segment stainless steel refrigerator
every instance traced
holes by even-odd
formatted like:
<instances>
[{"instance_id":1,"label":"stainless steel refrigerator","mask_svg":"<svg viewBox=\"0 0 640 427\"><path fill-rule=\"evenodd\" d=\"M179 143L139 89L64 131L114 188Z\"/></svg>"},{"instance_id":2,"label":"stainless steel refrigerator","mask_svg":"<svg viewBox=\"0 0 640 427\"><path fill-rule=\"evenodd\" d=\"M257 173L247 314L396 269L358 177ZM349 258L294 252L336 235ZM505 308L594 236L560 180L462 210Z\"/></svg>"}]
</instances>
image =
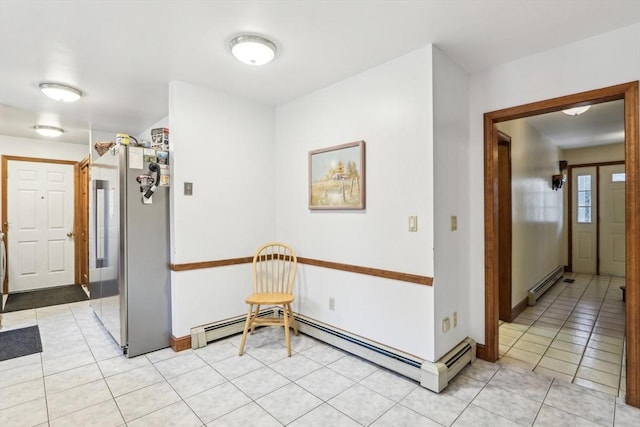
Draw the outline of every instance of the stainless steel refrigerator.
<instances>
[{"instance_id":1,"label":"stainless steel refrigerator","mask_svg":"<svg viewBox=\"0 0 640 427\"><path fill-rule=\"evenodd\" d=\"M90 303L96 315L128 357L132 357L167 347L170 343L171 330L169 228L169 187L160 185L161 177L158 161L168 162L167 151L156 157L154 152L137 147L117 145L92 162L90 170L89 224L90 228L90 260L89 279Z\"/></svg>"}]
</instances>

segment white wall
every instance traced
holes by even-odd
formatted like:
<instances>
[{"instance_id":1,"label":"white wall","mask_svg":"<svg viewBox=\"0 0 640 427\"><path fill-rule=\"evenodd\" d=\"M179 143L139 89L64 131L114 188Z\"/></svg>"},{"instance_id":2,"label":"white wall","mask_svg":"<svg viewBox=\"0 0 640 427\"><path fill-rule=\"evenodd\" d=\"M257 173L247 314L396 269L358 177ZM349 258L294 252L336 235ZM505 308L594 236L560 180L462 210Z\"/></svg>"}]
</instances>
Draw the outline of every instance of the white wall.
<instances>
[{"instance_id":1,"label":"white wall","mask_svg":"<svg viewBox=\"0 0 640 427\"><path fill-rule=\"evenodd\" d=\"M465 186L469 180L468 171L468 157L465 151L469 137L468 115L469 111L469 75L454 63L438 48L433 47L433 111L434 161L432 165L424 164L425 168L433 167L434 183L434 230L435 242L434 295L435 357L439 358L468 336L470 329L468 289L470 280L468 264L460 261L469 259L469 248L465 243L469 238L469 199L454 196L458 189ZM451 329L447 332L443 331L442 322L445 317L450 319ZM451 231L451 216L456 216L458 229ZM453 327L453 312L457 313L458 325Z\"/></svg>"},{"instance_id":2,"label":"white wall","mask_svg":"<svg viewBox=\"0 0 640 427\"><path fill-rule=\"evenodd\" d=\"M619 161L625 160L625 147L623 142L619 144L611 144L598 146L573 149L567 149L562 151L563 160L567 160L570 165L576 165L602 162Z\"/></svg>"},{"instance_id":3,"label":"white wall","mask_svg":"<svg viewBox=\"0 0 640 427\"><path fill-rule=\"evenodd\" d=\"M171 261L176 264L251 256L259 245L274 238L275 211L274 114L273 108L222 93L175 80L170 85L169 104L169 124L172 149L171 168L172 173L171 198ZM174 337L189 336L191 327L246 313L244 299L251 291L250 264L215 268L172 273L172 328ZM193 182L193 196L184 196L183 191L184 182Z\"/></svg>"},{"instance_id":4,"label":"white wall","mask_svg":"<svg viewBox=\"0 0 640 427\"><path fill-rule=\"evenodd\" d=\"M169 118L170 117L166 116L146 129L138 135L138 141L142 144L142 140L151 142L151 130L158 128L169 128ZM171 133L169 133L169 142L171 145Z\"/></svg>"},{"instance_id":5,"label":"white wall","mask_svg":"<svg viewBox=\"0 0 640 427\"><path fill-rule=\"evenodd\" d=\"M0 154L5 155L62 160L80 161L89 154L88 141L86 145L67 143L57 140L47 140L26 138L3 135L0 135Z\"/></svg>"},{"instance_id":6,"label":"white wall","mask_svg":"<svg viewBox=\"0 0 640 427\"><path fill-rule=\"evenodd\" d=\"M82 145L57 141L53 141L18 137L4 135L0 135L0 153L4 155L61 160L80 161L89 154L88 141L86 145ZM1 208L1 202L2 198L0 196L0 210Z\"/></svg>"},{"instance_id":7,"label":"white wall","mask_svg":"<svg viewBox=\"0 0 640 427\"><path fill-rule=\"evenodd\" d=\"M471 248L469 263L473 280L469 290L471 299L478 302L471 307L472 337L484 343L484 230L483 113L495 110L632 81L640 79L640 50L637 45L640 38L640 23L619 30L534 55L506 64L501 65L471 76L470 128L471 134L468 152L470 157L470 176L468 188L460 193L460 197L468 197L471 202L471 235L468 243Z\"/></svg>"},{"instance_id":8,"label":"white wall","mask_svg":"<svg viewBox=\"0 0 640 427\"><path fill-rule=\"evenodd\" d=\"M523 119L498 124L497 128L511 137L512 208L512 308L527 297L527 291L537 282L557 267L566 265L566 246L563 233L563 189L554 192L551 187L551 176L559 173L559 150L555 145Z\"/></svg>"},{"instance_id":9,"label":"white wall","mask_svg":"<svg viewBox=\"0 0 640 427\"><path fill-rule=\"evenodd\" d=\"M431 70L431 45L381 65L277 108L276 117L276 234L278 239L292 243L299 256L433 277L433 162ZM433 287L302 265L298 282L296 310L315 319L426 359L434 361L433 328ZM359 140L366 141L366 211L309 211L308 206L308 151ZM408 232L409 215L418 215L418 232ZM335 298L335 311L329 310L328 297Z\"/></svg>"}]
</instances>

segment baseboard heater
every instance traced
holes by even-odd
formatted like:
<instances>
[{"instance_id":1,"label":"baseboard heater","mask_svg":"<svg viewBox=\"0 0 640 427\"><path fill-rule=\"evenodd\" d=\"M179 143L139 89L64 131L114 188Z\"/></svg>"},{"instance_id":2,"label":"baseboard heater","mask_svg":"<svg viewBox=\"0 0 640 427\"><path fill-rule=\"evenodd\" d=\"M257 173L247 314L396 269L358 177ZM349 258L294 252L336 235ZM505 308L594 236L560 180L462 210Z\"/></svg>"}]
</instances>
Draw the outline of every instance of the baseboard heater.
<instances>
[{"instance_id":1,"label":"baseboard heater","mask_svg":"<svg viewBox=\"0 0 640 427\"><path fill-rule=\"evenodd\" d=\"M246 319L246 315L243 315L213 323L192 328L191 331L191 344L193 349L203 347L207 345L207 343L231 336L243 332ZM273 317L277 315L277 312L272 308L260 310L259 317Z\"/></svg>"},{"instance_id":2,"label":"baseboard heater","mask_svg":"<svg viewBox=\"0 0 640 427\"><path fill-rule=\"evenodd\" d=\"M302 315L295 314L300 332L359 357L419 382L424 387L435 392L441 392L455 376L467 365L474 362L476 358L476 342L469 337L464 340L436 362L430 362L341 330ZM246 316L243 316L192 329L192 348L204 347L209 342L242 332ZM282 311L278 308L261 310L260 316L282 316Z\"/></svg>"},{"instance_id":3,"label":"baseboard heater","mask_svg":"<svg viewBox=\"0 0 640 427\"><path fill-rule=\"evenodd\" d=\"M564 269L563 267L559 266L550 273L543 278L532 287L528 291L528 305L535 305L538 299L551 287L559 280L563 277Z\"/></svg>"}]
</instances>

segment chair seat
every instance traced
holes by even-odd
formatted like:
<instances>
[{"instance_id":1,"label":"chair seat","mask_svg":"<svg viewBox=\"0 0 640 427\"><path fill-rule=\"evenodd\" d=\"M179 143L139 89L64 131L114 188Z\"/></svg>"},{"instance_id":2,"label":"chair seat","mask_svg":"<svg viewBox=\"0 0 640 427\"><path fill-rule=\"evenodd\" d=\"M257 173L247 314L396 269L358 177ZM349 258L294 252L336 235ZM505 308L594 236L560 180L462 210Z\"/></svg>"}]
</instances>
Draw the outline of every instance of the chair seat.
<instances>
[{"instance_id":1,"label":"chair seat","mask_svg":"<svg viewBox=\"0 0 640 427\"><path fill-rule=\"evenodd\" d=\"M282 293L262 293L258 294L253 294L246 298L245 302L248 304L260 305L277 304L289 304L293 302L294 298L294 294Z\"/></svg>"}]
</instances>

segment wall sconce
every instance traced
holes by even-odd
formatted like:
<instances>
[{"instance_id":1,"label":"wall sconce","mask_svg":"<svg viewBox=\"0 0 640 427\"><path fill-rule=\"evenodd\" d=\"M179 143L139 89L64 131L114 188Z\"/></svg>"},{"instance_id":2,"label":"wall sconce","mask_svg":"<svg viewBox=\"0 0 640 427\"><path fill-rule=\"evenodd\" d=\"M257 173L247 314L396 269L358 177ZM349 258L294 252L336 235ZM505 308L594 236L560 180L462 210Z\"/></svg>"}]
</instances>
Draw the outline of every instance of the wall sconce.
<instances>
[{"instance_id":1,"label":"wall sconce","mask_svg":"<svg viewBox=\"0 0 640 427\"><path fill-rule=\"evenodd\" d=\"M561 188L562 188L564 181L564 176L561 174L555 174L557 175L552 175L552 188L555 192L556 191Z\"/></svg>"},{"instance_id":2,"label":"wall sconce","mask_svg":"<svg viewBox=\"0 0 640 427\"><path fill-rule=\"evenodd\" d=\"M556 191L561 188L567 179L567 175L568 163L567 161L561 160L559 162L559 166L560 174L552 175L552 190Z\"/></svg>"}]
</instances>

